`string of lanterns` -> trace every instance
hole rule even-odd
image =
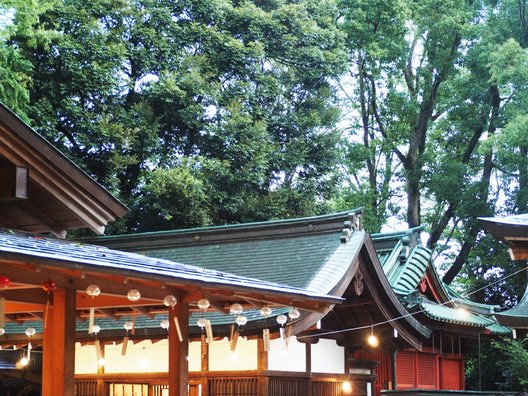
[[[248,318],[244,313],[243,305],[234,302],[229,309],[230,314],[234,316],[230,341],[232,351],[235,351],[241,328],[247,324]],[[211,305],[208,299],[202,298],[196,304],[202,315],[195,324],[205,332],[207,343],[211,344],[214,340],[211,321],[206,318],[206,314]],[[97,337],[102,328],[96,323],[95,314],[95,307],[89,308],[88,333],[95,336],[95,348],[98,365],[104,365],[104,353]],[[284,327],[288,320],[288,316],[292,320],[298,319],[301,315],[298,309],[294,308],[287,315],[281,314],[276,317],[276,321],[280,325],[281,335],[285,342],[286,349],[290,333],[290,327]],[[5,334],[5,298],[1,296],[1,292],[9,287],[11,283],[8,277],[4,275],[0,275],[0,336]],[[52,295],[57,290],[57,286],[50,276],[42,285],[42,289],[47,295],[43,326],[45,330]],[[260,315],[265,319],[265,326],[263,330],[264,348],[268,352],[270,343],[270,334],[267,325],[267,318],[271,316],[273,312],[269,306],[265,305],[260,310]],[[126,355],[127,348],[129,341],[129,335],[135,330],[135,321],[125,321],[123,326],[126,332],[122,342],[121,355]],[[23,367],[30,362],[32,348],[31,339],[37,332],[33,327],[28,327],[25,332],[29,342],[26,355],[19,361]],[[97,284],[93,283],[86,288],[86,294],[93,299],[101,295],[101,289]],[[163,299],[163,303],[168,309],[173,311],[178,302],[177,298],[170,294]],[[127,294],[127,299],[133,303],[140,301],[141,293],[137,288],[131,288]],[[173,314],[173,321],[180,343],[183,339],[180,324],[177,316]],[[168,330],[171,324],[168,319],[162,319],[159,324],[163,329]]]

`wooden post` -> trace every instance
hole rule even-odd
[[[107,394],[105,387],[105,383],[103,377],[103,376],[105,372],[105,368],[104,364],[100,365],[98,361],[97,372],[97,391],[96,389],[97,396],[106,396]],[[98,346],[96,343],[96,348],[100,348],[98,353],[96,354],[101,357],[99,358],[105,359],[105,344],[100,342]]]
[[[53,305],[50,305],[47,320],[47,325],[43,335],[43,357],[42,380],[42,396],[74,396],[75,386],[75,376],[74,372],[75,360],[75,324],[76,314],[75,303],[76,291],[72,289],[59,289],[54,292]]]
[[[189,342],[188,338],[189,324],[189,317],[188,304],[180,300],[174,309],[169,309],[169,359],[168,370],[169,396],[188,396],[188,352]],[[180,342],[174,321],[175,315],[178,319],[183,340]]]
[[[313,385],[312,366],[312,351],[311,344],[312,343],[309,342],[305,343],[305,370],[307,374],[306,391],[306,396],[312,396]]]
[[[257,366],[258,371],[257,394],[259,396],[268,396],[268,378],[267,374],[268,366],[268,352],[264,350],[264,341],[262,337],[258,337],[257,342],[258,359]]]
[[[209,346],[206,341],[206,337],[203,333],[201,336],[201,377],[200,381],[202,386],[202,396],[209,396],[208,380],[209,374]]]
[[[310,374],[312,371],[312,356],[311,349],[312,351],[311,345],[312,344],[308,342],[306,343],[305,344],[305,351],[306,369],[306,373]]]

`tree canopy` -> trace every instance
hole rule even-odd
[[[447,284],[454,282],[481,301],[506,306],[514,305],[527,285],[519,275],[501,283],[499,279],[520,269],[525,263],[511,263],[504,246],[482,232],[477,217],[526,213],[528,208],[528,25],[525,0],[318,0],[91,0],[0,0],[0,100],[131,208],[129,215],[108,229],[111,234],[278,219],[363,207],[365,228],[375,233],[396,223],[426,227],[424,234]],[[522,344],[496,344],[489,347],[503,355],[524,363]]]
[[[528,211],[528,158],[526,102],[528,32],[525,1],[304,0],[244,1],[210,0],[131,0],[57,1],[4,0],[0,2],[0,99],[131,208],[129,215],[108,230],[113,233],[133,232],[264,220],[317,214],[363,206],[367,231],[381,231],[396,220],[411,227],[426,225],[427,246],[435,251],[437,264],[445,270],[444,282],[478,288],[486,281],[516,271],[505,255],[505,249],[482,232],[476,217],[522,213]],[[513,305],[525,286],[519,280],[502,304]],[[496,290],[479,294],[482,301],[500,301]]]

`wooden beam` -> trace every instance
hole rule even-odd
[[[210,305],[218,311],[225,314],[229,314],[229,308],[228,308],[223,305],[209,293],[204,293],[204,297],[210,302]]]
[[[46,305],[48,298],[47,293],[43,291],[41,287],[32,287],[34,288],[18,289],[7,289],[2,291],[2,296],[8,301],[26,303]]]
[[[248,296],[241,293],[236,293],[233,297],[239,298],[246,301],[250,301],[254,302],[258,304],[265,303],[272,306],[281,305],[292,306],[303,310],[322,313],[326,314],[331,310],[334,305],[330,304],[321,304],[323,303],[312,304],[302,301],[290,299],[279,301],[282,299],[268,296],[262,296],[262,298],[258,297]]]
[[[119,320],[119,318],[117,315],[116,316],[112,310],[103,308],[96,308],[97,311],[101,313],[105,316],[114,320]]]
[[[22,211],[28,216],[34,219],[42,224],[50,230],[57,238],[61,239],[65,239],[67,233],[66,229],[57,223],[36,206],[27,201],[21,201],[17,203],[18,208]]]
[[[41,259],[24,256],[24,262],[20,262],[20,256],[15,260],[9,257],[9,253],[3,252],[0,258],[0,264],[2,264],[2,274],[6,276],[14,283],[21,283],[33,285],[40,287],[45,281],[51,278],[59,288],[71,288],[81,291],[85,290],[90,284],[95,283],[99,285],[101,289],[101,293],[105,295],[126,296],[131,287],[130,284],[125,285],[101,278],[92,273],[86,273],[84,277],[81,276],[77,277],[60,273],[61,267],[61,262],[56,260],[57,272],[52,265],[46,264],[44,267]],[[161,302],[165,296],[171,292],[170,290],[151,287],[142,290],[142,298],[159,300]],[[40,267],[40,271],[35,270]]]
[[[154,319],[155,315],[149,312],[145,307],[139,306],[133,306],[132,308],[136,311],[150,318],[150,319]]]
[[[511,246],[509,250],[510,256],[512,260],[516,261],[523,260],[527,260],[528,258],[528,247],[526,246]]]

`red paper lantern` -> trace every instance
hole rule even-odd
[[[0,275],[0,290],[4,290],[5,289],[10,285],[10,281],[8,277],[4,275]]]
[[[44,291],[48,293],[53,292],[57,289],[57,287],[54,281],[49,278],[48,280],[43,283],[42,287]]]

